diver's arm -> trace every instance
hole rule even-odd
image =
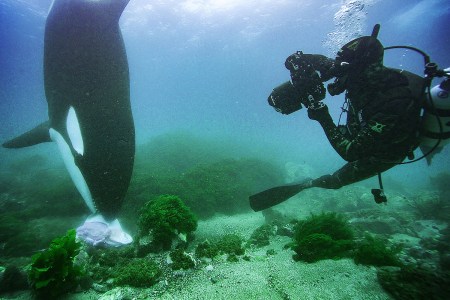
[[[378,114],[368,121],[366,125],[362,127],[360,131],[351,139],[346,137],[337,127],[334,123],[330,115],[326,106],[319,109],[308,109],[308,115],[310,118],[318,121],[322,127],[330,143],[337,153],[346,161],[353,161],[371,154],[375,148],[377,142],[380,142],[384,135],[392,126],[392,116],[385,116],[382,114]]]
[[[303,54],[304,58],[310,62],[313,66],[315,70],[319,72],[322,82],[328,81],[329,80],[334,77],[330,72],[334,66],[335,60],[327,57],[323,55],[315,54]]]
[[[285,62],[285,67],[289,70],[291,74],[291,78],[298,78],[305,79],[305,76],[311,75],[311,72],[316,73],[316,71],[320,73],[321,82],[325,82],[334,77],[333,72],[335,61],[323,55],[315,54],[305,54],[301,51],[298,51],[288,56]]]

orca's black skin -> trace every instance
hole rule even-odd
[[[76,0],[55,0],[46,21],[44,48],[44,74],[45,92],[48,104],[49,127],[60,133],[69,146],[75,158],[75,162],[85,179],[91,193],[96,208],[107,220],[114,219],[120,209],[130,182],[135,157],[135,131],[130,102],[129,70],[125,48],[118,21],[129,0],[104,0],[100,1]],[[70,107],[74,108],[78,119],[84,146],[83,156],[75,151],[68,136],[66,125],[67,116]],[[4,146],[12,148],[24,145],[37,144],[36,140],[25,142],[19,140],[26,135],[15,139],[16,143],[6,142]],[[48,134],[43,136],[41,142],[48,141]]]

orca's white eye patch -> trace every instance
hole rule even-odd
[[[84,145],[80,127],[79,124],[75,109],[72,107],[70,107],[67,118],[66,122],[67,132],[71,143],[73,148],[78,154],[83,155],[84,153]]]

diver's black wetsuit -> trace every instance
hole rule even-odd
[[[345,81],[346,98],[348,102],[347,122],[346,126],[336,126],[328,112],[328,109],[323,109],[314,119],[320,123],[330,143],[340,156],[349,163],[330,175],[326,175],[305,183],[305,188],[316,187],[331,189],[337,189],[343,186],[366,179],[389,169],[409,156],[418,145],[417,133],[420,120],[420,112],[423,96],[424,81],[420,76],[404,71],[387,68],[381,65],[376,68],[352,78],[349,76]],[[322,81],[327,81],[332,77],[329,71],[334,61],[322,55],[312,55],[304,54],[320,73]]]

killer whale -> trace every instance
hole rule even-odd
[[[45,27],[44,50],[44,81],[49,120],[26,133],[3,144],[7,148],[20,148],[51,141],[56,142],[71,177],[90,210],[95,214],[100,213],[108,222],[115,219],[121,207],[130,182],[135,157],[135,131],[130,101],[130,88],[128,63],[124,43],[118,23],[119,18],[130,0],[54,0],[49,11]]]

